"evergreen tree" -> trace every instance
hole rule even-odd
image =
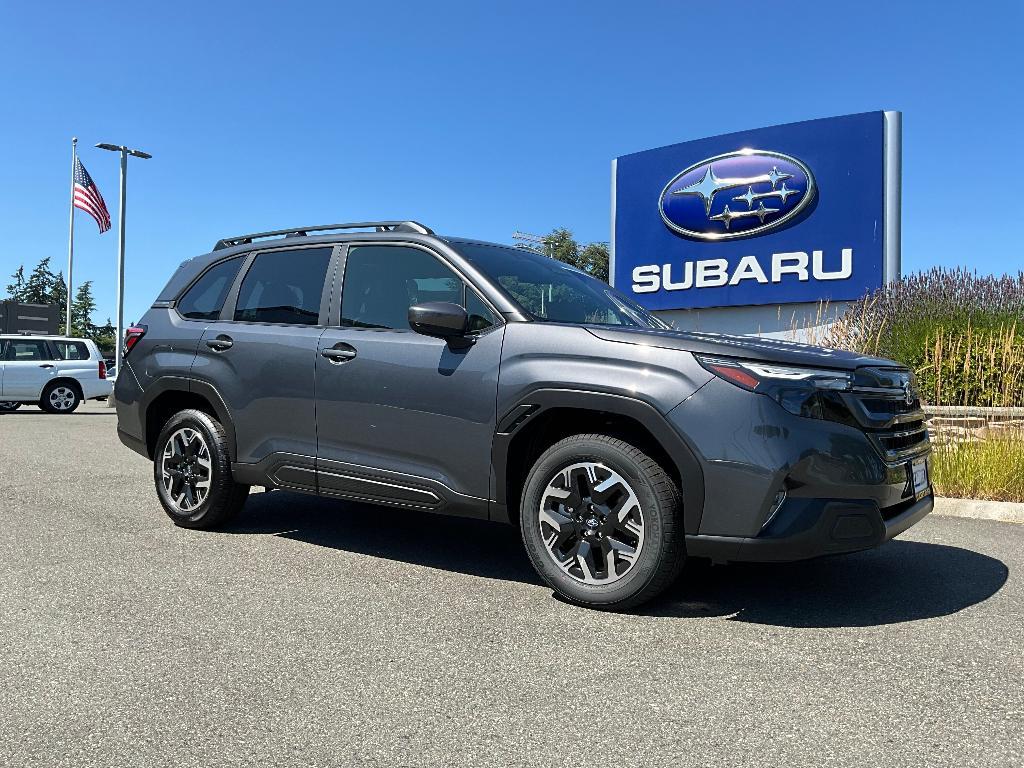
[[[71,329],[73,335],[81,337],[93,337],[96,330],[92,323],[91,317],[96,308],[96,304],[91,291],[92,281],[86,281],[78,287],[71,309]]]
[[[54,303],[53,289],[56,277],[49,268],[50,258],[46,257],[39,262],[26,281],[21,300],[30,303],[46,304]]]
[[[60,306],[62,310],[66,310],[66,305],[68,296],[66,283],[62,271],[55,276],[51,286],[49,303]]]
[[[24,273],[24,266],[20,266],[11,277],[13,282],[6,286],[6,290],[10,298],[17,301],[23,301],[26,284]]]

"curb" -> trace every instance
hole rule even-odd
[[[990,501],[970,499],[944,498],[936,497],[933,514],[965,518],[991,520],[1010,523],[1024,524],[1024,503]]]

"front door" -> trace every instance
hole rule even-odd
[[[41,339],[20,338],[7,340],[5,347],[2,386],[2,397],[9,400],[36,400],[40,398],[43,388],[56,374],[54,356],[48,342]]]
[[[427,508],[444,508],[446,512],[484,517],[489,489],[490,456],[495,424],[497,379],[504,328],[498,315],[439,256],[417,245],[350,245],[338,268],[344,279],[339,313],[321,337],[316,361],[318,478],[321,493]],[[408,322],[408,307],[424,301],[446,301],[466,305],[474,332],[469,343],[448,342],[411,331]],[[345,357],[322,355],[329,349],[345,351]]]
[[[219,318],[203,331],[191,372],[192,378],[213,386],[225,404],[234,427],[238,463],[263,464],[263,469],[273,474],[275,463],[308,468],[308,481],[293,473],[289,484],[315,488],[314,468],[316,448],[314,377],[318,340],[323,331],[329,297],[333,247],[314,248],[292,248],[262,251],[249,259],[240,282],[228,298]]]

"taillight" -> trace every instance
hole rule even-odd
[[[98,363],[98,376],[100,380],[106,380],[106,365],[104,360],[100,360]]]
[[[122,355],[126,356],[134,347],[145,334],[147,330],[146,326],[132,326],[126,329],[123,348]]]

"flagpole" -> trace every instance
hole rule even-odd
[[[72,137],[72,155],[71,174],[69,220],[68,268],[66,282],[66,325],[65,332],[68,337],[71,333],[72,276],[73,264],[74,213],[74,174],[77,155],[76,147],[78,138]]]

